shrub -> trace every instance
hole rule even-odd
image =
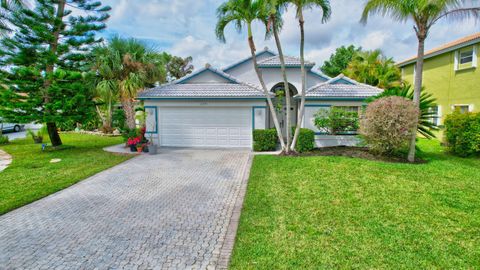
[[[39,130],[35,131],[34,131],[30,129],[27,130],[27,135],[31,137],[35,144],[36,143],[41,143],[43,142],[43,138],[48,135],[47,125],[42,125],[42,126]]]
[[[445,137],[447,145],[450,151],[456,155],[463,157],[480,154],[480,113],[462,113],[456,112],[447,116],[445,122]]]
[[[297,143],[295,149],[300,153],[307,152],[313,150],[315,147],[315,132],[309,129],[302,128],[300,131]]]
[[[392,155],[396,154],[408,148],[408,143],[412,135],[412,131],[419,119],[419,111],[416,107],[413,102],[402,97],[392,96],[379,99],[369,104],[363,117],[360,122],[360,133],[371,150],[377,154]]]
[[[341,108],[335,107],[329,110],[320,110],[315,114],[315,118],[314,122],[316,127],[320,130],[326,130],[330,134],[335,135],[348,132],[355,132],[359,129],[359,124],[358,113],[356,112],[347,111]]]
[[[6,136],[2,134],[0,134],[0,145],[7,144],[9,143],[9,138]]]
[[[272,151],[276,150],[276,148],[278,140],[276,129],[267,129],[263,130],[254,130],[253,132],[253,136],[254,146],[253,144],[254,151]]]

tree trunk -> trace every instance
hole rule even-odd
[[[123,100],[122,101],[122,106],[125,113],[126,119],[126,123],[129,129],[135,129],[136,127],[135,114],[135,110],[133,101],[129,99],[125,99]]]
[[[415,83],[414,88],[414,93],[413,102],[416,107],[420,109],[420,99],[423,80],[424,53],[425,49],[425,41],[426,35],[421,32],[418,36],[418,50],[416,68],[416,72],[414,80]],[[408,157],[408,162],[415,162],[416,147],[417,131],[418,126],[418,122],[414,125],[410,142]]]
[[[300,8],[298,12],[299,16],[299,24],[301,37],[300,38],[300,53],[301,69],[302,83],[300,108],[298,110],[297,125],[292,142],[291,147],[292,150],[295,151],[296,144],[300,133],[301,126],[304,120],[305,108],[306,83],[306,72],[305,68],[304,49],[305,43],[304,22],[303,13]]]
[[[276,44],[278,51],[281,64],[281,70],[283,78],[284,84],[285,93],[286,101],[286,147],[284,151],[288,154],[290,152],[291,132],[291,111],[290,113],[291,105],[289,83],[287,77],[283,52],[281,44],[278,33],[278,29],[275,26],[275,17],[274,14],[271,18],[273,27],[272,26]]]
[[[251,24],[248,24],[248,41],[252,57],[252,61],[258,78],[265,95],[274,123],[281,146],[282,150],[285,150],[286,145],[285,144],[276,113],[274,106],[271,99],[270,94],[266,86],[261,72],[258,66],[256,58],[256,51],[252,33]]]
[[[60,33],[62,28],[64,14],[65,4],[65,0],[59,0],[57,6],[56,22],[54,25],[54,38],[49,45],[49,49],[52,54],[55,55],[57,54],[58,45],[58,41],[60,37]],[[56,147],[62,145],[62,142],[58,133],[57,127],[55,122],[47,122],[47,128],[52,146]],[[51,83],[49,76],[53,73],[54,69],[54,63],[48,62],[45,69],[46,73],[46,79],[44,84],[45,92],[45,103],[51,102],[48,93],[48,88],[50,87]],[[46,113],[51,113],[50,111]]]
[[[53,147],[61,146],[62,144],[62,142],[57,129],[56,123],[52,122],[48,122],[47,124],[46,122],[47,128],[47,129],[51,143]]]

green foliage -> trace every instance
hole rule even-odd
[[[480,155],[480,113],[464,113],[456,112],[447,116],[445,122],[445,136],[448,147],[451,152],[459,156],[465,157],[473,155]]]
[[[257,152],[266,151],[275,151],[277,146],[278,140],[276,129],[267,129],[263,130],[254,130],[253,133],[253,139],[254,143],[253,145],[254,151],[259,151]]]
[[[369,104],[364,115],[361,120],[360,127],[360,133],[372,152],[383,155],[398,155],[408,149],[408,144],[412,134],[412,130],[417,123],[419,116],[419,111],[413,102],[405,98],[396,96],[390,96],[381,98]]]
[[[335,77],[343,73],[355,55],[361,51],[361,47],[356,47],[353,45],[347,46],[349,47],[342,46],[336,49],[335,53],[330,56],[329,60],[325,61],[323,65],[320,69],[323,73],[331,77]]]
[[[382,54],[381,50],[376,50],[372,51],[362,51],[355,54],[350,62],[344,72],[347,76],[359,82],[385,89],[400,85],[401,77],[400,69],[396,65],[392,58],[388,58]]]
[[[183,58],[178,56],[174,56],[164,52],[161,57],[162,57],[165,64],[166,70],[166,76],[168,81],[172,81],[177,80],[193,72],[194,67],[192,64],[193,59],[191,56]]]
[[[35,144],[36,143],[42,143],[44,138],[44,137],[48,135],[48,131],[46,125],[42,125],[42,126],[39,130],[35,131],[31,129],[28,129],[27,131],[27,135],[31,137]]]
[[[315,147],[315,132],[309,129],[303,128],[301,128],[300,131],[297,143],[295,149],[300,153],[308,152],[314,149]]]
[[[126,126],[126,119],[124,111],[120,109],[118,109],[113,111],[113,121],[112,125],[114,128],[118,128],[120,130],[125,130]]]
[[[435,113],[432,109],[437,106],[436,101],[432,94],[425,92],[425,89],[422,89],[420,100],[420,116],[418,125],[417,130],[421,135],[428,139],[437,138],[433,131],[437,131],[439,129],[432,120],[436,117]],[[394,96],[398,96],[406,98],[413,101],[414,93],[412,87],[408,84],[404,84],[404,85],[387,89],[379,95],[370,98],[365,101],[369,103],[383,97]]]
[[[2,39],[0,45],[0,65],[9,68],[1,70],[0,77],[0,83],[4,86],[0,90],[0,115],[11,122],[25,123],[32,122],[39,122],[46,123],[51,127],[49,134],[54,146],[62,145],[56,129],[56,123],[67,121],[80,122],[90,113],[93,106],[92,95],[85,78],[84,72],[89,70],[90,51],[93,45],[97,44],[103,40],[94,36],[98,31],[103,30],[106,26],[104,22],[108,19],[110,8],[95,0],[69,0],[65,1],[36,1],[32,9],[25,7],[11,13],[8,19],[14,30],[14,34]],[[75,9],[74,13],[70,8]]]
[[[8,136],[6,136],[0,133],[0,145],[7,144],[9,143],[9,139]]]
[[[316,127],[320,130],[326,130],[330,134],[335,135],[345,133],[353,133],[357,131],[359,127],[359,121],[358,112],[354,112],[348,111],[338,107],[334,107],[329,110],[319,110],[315,115],[314,123]]]

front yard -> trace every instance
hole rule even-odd
[[[403,269],[474,269],[480,267],[480,160],[457,158],[444,153],[438,142],[422,140],[419,145],[424,152],[421,156],[430,163],[420,165],[396,164],[341,157],[293,157],[255,156],[231,264],[231,269],[333,269]]]
[[[0,214],[2,214],[51,194],[65,188],[94,174],[118,164],[131,157],[111,154],[103,151],[103,147],[122,143],[122,138],[115,138],[74,134],[61,134],[66,149],[54,151],[42,151],[40,145],[34,144],[31,139],[15,140],[11,144],[0,147],[13,156],[13,162],[6,170],[0,173]],[[61,159],[60,163],[49,163],[53,159]]]

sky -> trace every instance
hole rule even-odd
[[[223,67],[249,56],[249,52],[245,31],[238,34],[233,25],[228,27],[226,33],[226,44],[217,40],[214,32],[216,21],[216,8],[225,0],[103,0],[102,2],[112,7],[111,17],[107,23],[108,28],[101,34],[108,38],[116,34],[123,37],[133,37],[149,44],[159,50],[183,57],[192,56],[194,65],[197,69],[202,67],[207,63],[219,68]],[[388,56],[400,61],[416,54],[417,41],[413,28],[413,22],[409,21],[401,23],[387,17],[375,16],[371,17],[366,25],[359,23],[365,0],[331,0],[332,16],[327,23],[321,24],[321,11],[317,9],[305,11],[306,59],[317,63],[320,67],[339,46],[352,44],[369,50],[380,49]],[[480,24],[470,20],[458,22],[442,21],[432,27],[426,46],[428,50],[448,42],[480,31]],[[286,55],[299,56],[299,29],[293,8],[289,8],[284,15],[284,25],[280,38]],[[255,40],[258,51],[268,46],[271,50],[276,51],[274,40],[264,40],[264,26],[254,25]],[[480,0],[473,0],[469,4],[480,6]]]

